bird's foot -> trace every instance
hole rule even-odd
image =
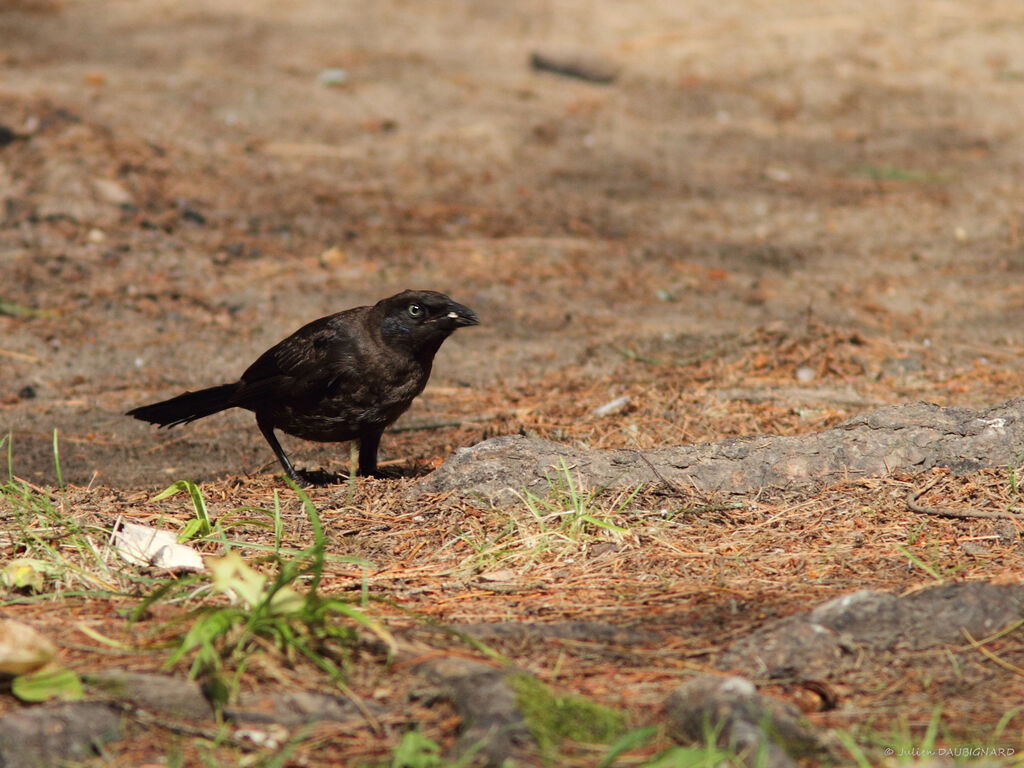
[[[303,488],[316,487],[324,487],[345,482],[348,480],[347,476],[331,472],[321,469],[315,470],[295,470],[294,474],[289,474],[289,476],[298,486]]]
[[[398,468],[390,467],[384,468],[380,467],[376,467],[371,470],[366,470],[360,469],[357,475],[365,477],[372,477],[378,479],[394,479],[403,477],[402,473]]]

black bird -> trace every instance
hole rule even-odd
[[[444,340],[459,327],[479,324],[475,312],[438,292],[408,290],[369,306],[358,307],[312,321],[262,354],[243,374],[239,381],[196,391],[128,411],[128,415],[166,428],[188,423],[235,406],[254,412],[258,426],[289,477],[301,486],[313,483],[312,476],[296,471],[282,449],[273,429],[312,441],[329,442],[359,440],[359,474],[376,476],[378,446],[383,431],[406,411],[428,382],[434,357]]]

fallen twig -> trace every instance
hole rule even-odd
[[[972,647],[986,657],[1005,669],[1019,676],[1024,676],[1024,669],[1004,660],[988,649],[981,643],[975,640],[966,628],[962,628],[963,633]]]
[[[681,487],[676,484],[665,477],[643,453],[639,451],[636,451],[636,455],[647,465],[658,479],[681,497],[686,495]]]
[[[8,356],[13,358],[35,363],[41,362],[41,359],[35,356],[28,354],[5,349],[0,349],[0,355]]]
[[[909,493],[906,500],[908,507],[913,511],[923,514],[956,519],[999,519],[1018,520],[1018,517],[1007,512],[1000,512],[970,509],[960,509],[932,507],[919,504],[917,500],[938,483],[943,477],[939,476],[934,479],[923,488]]]

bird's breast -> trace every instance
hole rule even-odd
[[[390,365],[377,366],[365,364],[359,377],[335,376],[324,390],[310,394],[306,397],[281,401],[267,409],[273,412],[271,418],[277,427],[290,434],[310,440],[329,442],[353,439],[366,431],[383,429],[401,416],[423,390],[429,377],[429,370],[418,365],[398,364],[392,360]]]

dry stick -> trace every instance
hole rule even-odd
[[[1017,675],[1024,676],[1024,669],[1006,661],[993,652],[983,646],[983,644],[975,640],[967,629],[962,627],[961,629],[971,646],[983,655],[1005,669],[1012,672]]]
[[[1024,624],[1024,619],[1021,619],[1006,626],[1002,629],[988,636],[972,642],[971,646],[963,646],[953,649],[958,651],[967,650],[968,647],[974,647],[977,645],[986,645],[1010,633],[1015,631]]]
[[[957,510],[959,509],[931,507],[918,504],[917,500],[938,483],[944,476],[938,476],[920,490],[910,492],[905,501],[911,510],[921,514],[931,515],[940,517],[962,519],[996,519],[1019,520],[1018,516],[1005,512],[995,512],[971,509]]]
[[[35,356],[28,354],[5,349],[0,349],[0,355],[7,356],[26,361],[36,363],[41,362],[41,359]]]
[[[646,463],[658,479],[666,485],[679,496],[684,497],[687,495],[682,488],[665,477],[639,449],[636,453],[639,458]],[[743,504],[724,504],[722,505],[706,505],[702,507],[693,508],[687,511],[700,512],[726,511],[734,509],[742,508]],[[694,489],[697,495],[706,498],[699,488],[694,484]]]
[[[393,526],[390,524],[384,524],[371,527],[363,527],[353,528],[336,533],[332,533],[332,537],[342,537],[360,534],[365,534],[390,530]],[[350,507],[352,505],[347,502]]]
[[[163,716],[157,717],[148,711],[128,702],[114,700],[109,702],[126,714],[145,724],[159,727],[167,731],[181,735],[198,737],[211,741],[222,741],[240,748],[251,748],[255,746],[231,735],[218,728],[207,728],[179,721],[172,721]]]
[[[682,488],[673,482],[667,479],[639,449],[636,454],[651,470],[658,479],[681,497],[686,495]]]

